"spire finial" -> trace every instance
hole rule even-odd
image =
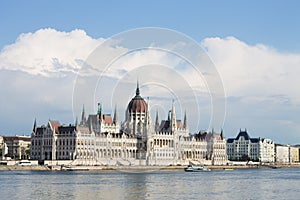
[[[174,99],[172,99],[172,103],[171,116],[171,123],[170,121],[171,125],[171,130],[172,132],[176,130],[177,128],[177,123],[175,110],[174,103]]]
[[[34,121],[33,132],[35,132],[37,128],[36,117]]]
[[[116,124],[118,120],[117,111],[117,105],[115,105],[114,115],[113,120],[114,123]]]
[[[186,128],[187,128],[187,122],[186,111],[185,109],[184,118],[184,122],[183,127]]]
[[[139,85],[139,81],[137,79],[137,85],[136,92],[136,96],[139,96],[140,94]]]
[[[155,127],[155,131],[158,131],[159,129],[159,123],[158,114],[158,110],[156,110],[156,114]]]
[[[224,137],[223,133],[223,129],[222,127],[220,135],[221,139],[225,138]]]
[[[102,111],[102,108],[101,103],[98,103],[98,110],[97,114],[100,115]]]
[[[75,126],[78,126],[78,117],[76,115]]]
[[[82,113],[80,125],[82,125],[82,126],[86,124],[86,120],[85,111],[84,105],[83,103]]]

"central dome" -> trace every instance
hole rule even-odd
[[[140,96],[139,86],[137,83],[136,95],[129,103],[127,108],[130,113],[135,112],[146,112],[147,110],[147,104],[145,100]]]

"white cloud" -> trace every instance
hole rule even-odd
[[[227,96],[227,114],[225,128],[232,131],[226,134],[230,136],[234,136],[239,128],[248,128],[253,136],[268,137],[275,140],[276,142],[299,143],[300,139],[299,132],[299,117],[298,117],[300,101],[300,94],[297,88],[300,83],[298,76],[300,73],[300,54],[283,53],[273,48],[260,44],[254,45],[250,45],[233,37],[225,38],[207,38],[201,42],[214,62],[223,80],[224,86]]]
[[[225,89],[228,96],[237,96],[241,97],[248,96],[259,96],[259,98],[268,98],[271,96],[285,96],[295,103],[300,103],[300,93],[294,88],[298,85],[300,85],[300,80],[297,75],[300,74],[300,54],[291,54],[278,52],[277,50],[261,44],[253,45],[249,45],[233,37],[229,37],[227,38],[206,38],[202,43],[213,60],[224,82]]]
[[[226,38],[205,38],[202,43],[215,64],[224,82],[225,89],[228,96],[236,96],[240,97],[251,96],[259,96],[259,98],[278,96],[283,96],[288,98],[295,102],[300,102],[300,93],[293,86],[300,85],[298,75],[300,71],[300,55],[283,53],[261,44],[253,45],[249,45],[233,37]],[[105,39],[94,39],[90,37],[82,30],[74,30],[70,32],[62,32],[50,28],[46,29],[41,29],[33,33],[25,33],[20,35],[14,44],[8,45],[3,48],[0,53],[0,69],[13,70],[17,70],[36,75],[42,75],[48,77],[54,77],[63,76],[70,72],[75,73],[83,67],[81,74],[92,72],[93,75],[98,75],[107,66],[102,66],[100,61],[94,61],[89,57],[96,47],[102,43]],[[142,66],[157,64],[163,66],[172,68],[182,64],[181,60],[166,52],[153,50],[152,49],[132,52],[118,59],[105,74],[110,77],[119,79]],[[191,73],[191,70],[181,70],[176,69],[192,88],[202,91],[206,91],[204,83],[196,73]],[[116,56],[127,51],[126,47],[111,47],[103,49],[109,54]],[[87,58],[92,60],[93,65],[88,67],[84,64]],[[184,49],[184,43],[178,42],[179,47]],[[103,54],[100,60],[106,60]]]
[[[45,29],[41,29],[33,33],[27,33],[21,34],[13,44],[5,46],[0,53],[0,69],[15,70],[19,70],[30,74],[47,76],[48,77],[65,75],[65,72],[75,72],[81,68],[82,62],[79,61],[85,60],[88,55],[100,44],[105,40],[103,39],[94,39],[88,36],[85,31],[76,29],[70,32],[61,32],[50,28]]]

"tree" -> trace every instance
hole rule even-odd
[[[245,155],[242,155],[241,161],[250,161],[250,159],[248,155],[244,154]]]

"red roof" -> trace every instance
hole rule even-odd
[[[128,111],[131,112],[146,112],[147,110],[147,104],[145,100],[141,97],[139,96],[134,97],[129,103],[128,106]]]
[[[147,110],[147,104],[145,100],[140,96],[140,93],[138,84],[137,83],[136,95],[129,103],[127,108],[129,112],[146,112]]]
[[[177,128],[182,128],[182,125],[181,120],[177,120],[176,123],[177,121]]]
[[[103,115],[103,118],[102,118],[105,123],[108,124],[112,124],[113,123],[112,118],[110,115]]]
[[[3,140],[6,141],[21,140],[26,141],[30,141],[31,140],[30,136],[3,136]]]
[[[51,126],[54,131],[57,131],[59,126],[60,126],[60,123],[57,121],[49,121],[49,122]]]

